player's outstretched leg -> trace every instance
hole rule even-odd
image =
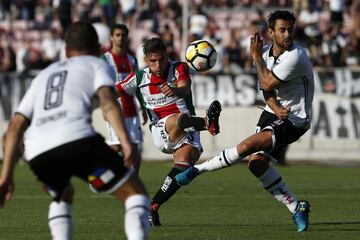
[[[177,174],[175,178],[178,184],[182,185],[186,185],[188,184],[195,178],[199,175],[204,172],[210,171],[214,171],[231,166],[240,160],[241,160],[241,158],[238,154],[237,150],[237,146],[232,148],[226,149],[224,150],[214,157],[200,164],[192,166],[181,173]]]
[[[220,114],[222,110],[221,105],[219,101],[216,100],[212,102],[207,110],[206,117],[206,124],[207,128],[211,135],[217,135],[220,131],[219,120]]]
[[[309,223],[309,219],[310,205],[308,201],[303,200],[299,200],[297,206],[296,211],[293,216],[294,223],[296,224],[297,228],[297,232],[302,232],[307,230]]]
[[[182,164],[177,163],[170,171],[165,178],[160,188],[155,195],[152,200],[150,211],[150,214],[148,219],[150,224],[154,226],[161,226],[158,210],[159,210],[160,206],[170,199],[176,192],[181,186],[176,182],[175,177],[178,174],[184,171],[189,166],[184,163],[180,163]]]

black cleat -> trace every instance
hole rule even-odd
[[[220,113],[222,110],[221,105],[219,101],[216,100],[212,102],[207,110],[206,115],[206,124],[207,128],[211,135],[217,135],[220,131],[219,121]]]
[[[149,222],[151,226],[161,226],[160,220],[159,217],[158,211],[156,211],[152,209],[150,211],[150,215],[148,217]]]

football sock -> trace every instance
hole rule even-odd
[[[271,166],[269,166],[269,167],[263,175],[258,178],[262,184],[265,190],[266,190],[272,194],[278,201],[286,205],[290,212],[295,213],[297,204],[297,200],[295,196],[291,193],[286,185],[282,180],[282,178],[278,172]]]
[[[63,201],[58,202],[54,201],[49,205],[48,221],[50,230],[52,237],[53,240],[68,240],[72,239],[72,231],[73,227],[72,220],[72,205]]]
[[[165,202],[172,196],[176,193],[176,192],[181,186],[176,182],[175,177],[178,174],[182,172],[190,166],[188,165],[183,163],[179,164],[176,163],[175,165],[167,175],[161,187],[155,195],[152,200],[152,204],[151,205],[153,210],[156,210]]]
[[[232,148],[226,149],[224,150],[214,157],[200,164],[196,165],[193,166],[198,169],[200,173],[208,171],[214,171],[219,169],[228,167],[234,164],[242,159],[238,154],[236,146]]]
[[[125,202],[125,218],[124,222],[126,235],[128,240],[143,240],[147,239],[149,228],[148,216],[149,214],[149,206],[150,202],[148,198],[144,195],[136,194],[138,195],[133,195],[127,198]]]
[[[206,130],[206,124],[205,119],[201,117],[191,116],[185,113],[183,113],[178,117],[177,121],[177,125],[178,127],[186,132],[190,132]]]

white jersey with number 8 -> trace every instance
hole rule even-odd
[[[54,63],[42,71],[35,78],[16,111],[29,119],[31,123],[25,134],[25,157],[29,160],[46,151],[66,143],[87,137],[92,136],[96,134],[91,124],[91,100],[94,96],[99,88],[103,86],[114,87],[115,76],[113,70],[102,60],[92,56],[80,56],[73,57],[65,61]]]

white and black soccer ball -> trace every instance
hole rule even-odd
[[[215,49],[212,44],[205,40],[198,40],[191,43],[187,46],[185,54],[185,58],[189,65],[197,71],[201,71],[200,72],[208,70],[214,66],[217,60],[217,53]]]

